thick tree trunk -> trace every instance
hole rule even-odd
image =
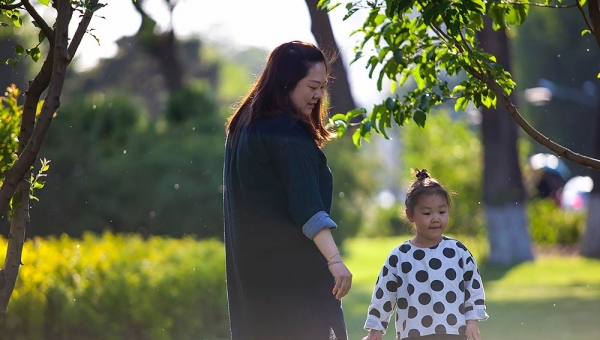
[[[327,10],[321,10],[317,8],[318,0],[306,0],[311,19],[311,30],[319,47],[327,52],[332,53],[337,56],[332,66],[331,72],[332,78],[330,89],[330,114],[345,113],[356,108],[352,95],[347,74],[340,51],[336,42]]]
[[[588,201],[586,227],[580,243],[581,243],[580,254],[586,257],[600,259],[600,170],[592,170],[591,178],[592,178],[594,185]],[[597,96],[599,102],[597,115],[593,132],[593,139],[594,147],[592,156],[595,158],[600,158],[600,91]]]
[[[592,192],[588,199],[588,211],[585,231],[583,237],[582,235],[580,254],[585,257],[600,259],[600,192]],[[596,188],[600,184],[598,176],[595,176],[594,185]]]
[[[533,259],[524,203],[525,192],[519,165],[517,149],[518,127],[508,114],[504,107],[499,106],[495,109],[482,108],[482,136],[484,152],[483,196],[490,247],[489,262],[495,264],[509,265],[528,261]],[[494,31],[491,27],[491,20],[486,17],[486,28],[477,35],[483,49],[495,55],[498,61],[506,70],[510,70],[510,59],[508,39],[504,30]]]

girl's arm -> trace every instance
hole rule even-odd
[[[340,299],[347,295],[351,287],[352,281],[352,275],[343,262],[340,255],[336,244],[329,228],[322,229],[314,236],[313,241],[328,262],[328,267],[330,271],[335,279],[335,284],[332,293],[336,295],[336,299]]]
[[[368,313],[364,328],[371,331],[379,331],[385,333],[392,315],[396,307],[397,299],[398,278],[396,275],[396,266],[399,260],[395,249],[389,255],[381,270],[374,288],[371,302],[368,309]]]
[[[463,281],[465,286],[465,316],[466,320],[475,320],[482,321],[488,319],[488,314],[486,313],[485,300],[485,295],[482,280],[474,258],[469,251],[465,251],[463,255],[464,267]]]

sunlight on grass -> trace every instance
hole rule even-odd
[[[510,268],[487,266],[485,262],[488,247],[487,240],[464,237],[456,237],[466,245],[476,258],[481,270],[486,291],[487,307],[490,319],[480,324],[483,340],[587,340],[600,339],[600,323],[598,319],[600,312],[600,261],[574,257],[551,256],[538,258],[535,262],[526,263]],[[381,267],[390,251],[412,236],[406,235],[397,237],[368,239],[352,239],[345,242],[345,261],[353,274],[353,286],[349,296],[344,299],[344,309],[350,339],[359,340],[367,333],[362,329],[373,287]],[[393,321],[384,339],[395,339]]]

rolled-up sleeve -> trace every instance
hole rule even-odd
[[[336,224],[325,211],[319,211],[314,215],[302,226],[302,230],[305,236],[309,238],[309,239],[313,239],[322,229],[327,228],[333,229],[338,228]]]

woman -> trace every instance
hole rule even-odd
[[[232,340],[308,340],[347,339],[340,299],[348,293],[351,285],[351,274],[343,262],[330,231],[337,227],[329,215],[332,197],[332,176],[324,154],[320,149],[330,136],[323,123],[326,113],[323,109],[329,66],[323,52],[311,44],[294,41],[279,46],[272,51],[265,67],[258,80],[228,122],[224,170],[224,202],[227,286]]]

